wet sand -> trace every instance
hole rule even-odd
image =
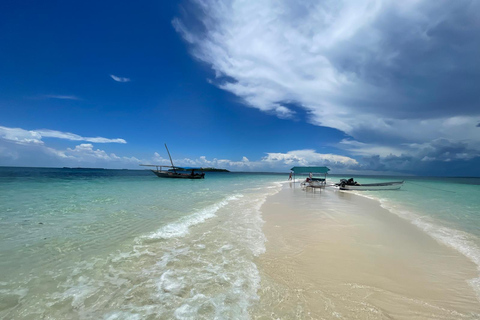
[[[382,208],[378,202],[357,195],[328,188],[320,190],[303,190],[297,185],[286,184],[282,191],[268,198],[261,209],[265,221],[264,232],[267,238],[266,251],[256,262],[261,274],[262,282],[258,292],[260,299],[252,309],[251,316],[255,319],[457,319],[480,319],[480,303],[468,280],[479,277],[476,265],[458,252],[439,243],[409,222]]]

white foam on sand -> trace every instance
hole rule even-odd
[[[192,238],[189,245],[182,244],[165,252],[156,265],[156,270],[149,273],[159,275],[155,280],[156,294],[150,298],[174,309],[171,317],[179,319],[210,318],[221,318],[248,319],[250,305],[258,299],[257,291],[260,284],[260,274],[252,258],[264,252],[266,239],[262,231],[263,222],[261,215],[260,208],[268,196],[276,193],[281,190],[281,184],[275,184],[275,187],[266,187],[264,192],[247,193],[244,197],[237,197],[234,201],[230,201],[217,210],[219,224],[215,223],[206,231],[197,230],[202,233]]]
[[[241,194],[237,194],[235,195],[229,196],[222,200],[214,204],[200,210],[184,218],[180,219],[180,221],[163,226],[163,227],[151,234],[141,237],[141,239],[147,239],[151,240],[162,239],[168,239],[177,237],[181,237],[187,235],[191,226],[196,225],[202,223],[208,219],[215,217],[216,212],[221,208],[227,205],[231,201],[236,200],[244,196]]]
[[[249,306],[258,299],[257,292],[260,282],[260,274],[252,258],[265,251],[265,237],[262,229],[263,223],[260,208],[268,196],[279,192],[283,184],[275,183],[258,190],[243,190],[244,194],[234,194],[165,226],[151,233],[136,238],[130,246],[104,257],[98,257],[78,263],[61,271],[61,275],[52,275],[58,283],[54,292],[44,294],[42,303],[45,309],[30,306],[24,314],[49,314],[55,317],[63,313],[66,317],[93,318],[113,320],[120,319],[134,320],[149,317],[187,319],[200,318],[249,319]]]

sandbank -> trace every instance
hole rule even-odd
[[[480,302],[468,281],[478,277],[478,270],[475,264],[453,249],[441,244],[412,224],[381,207],[379,202],[350,193],[328,188],[314,191],[301,189],[298,184],[286,184],[280,192],[268,198],[261,208],[262,215],[265,222],[263,230],[267,238],[266,252],[258,257],[256,262],[262,279],[258,294],[260,298],[252,310],[252,317],[256,319],[271,318],[278,319],[463,319],[480,318]]]

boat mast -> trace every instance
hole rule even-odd
[[[173,169],[175,174],[177,174],[176,170],[171,157],[167,146],[165,142],[165,146],[169,156]]]

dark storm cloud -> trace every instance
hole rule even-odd
[[[393,154],[383,157],[377,155],[364,157],[360,162],[360,166],[364,169],[382,171],[394,171],[406,173],[422,172],[424,174],[436,174],[451,175],[460,174],[457,169],[462,168],[463,172],[461,174],[473,176],[480,176],[480,168],[474,164],[480,163],[480,152],[469,147],[467,143],[445,139],[438,139],[429,143],[411,146],[414,150],[409,154],[393,155]],[[471,165],[464,165],[469,163]]]

